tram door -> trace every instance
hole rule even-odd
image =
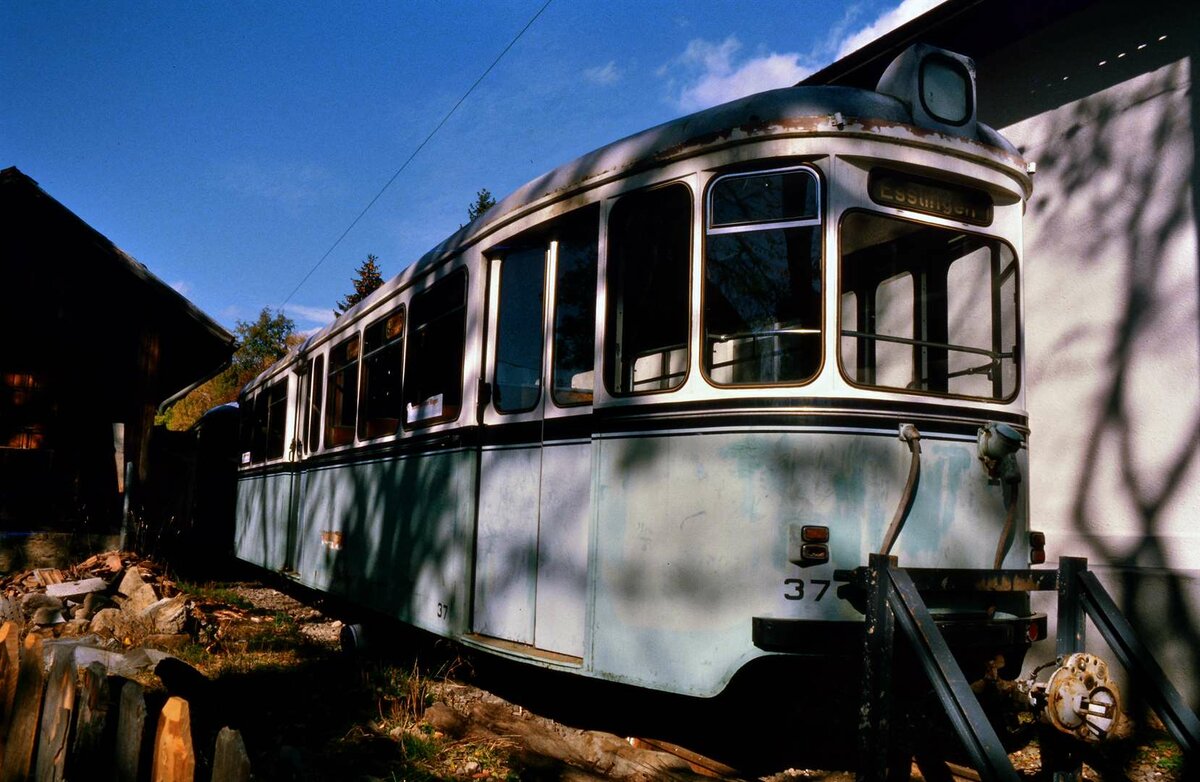
[[[587,220],[593,239],[582,243],[569,231],[501,250],[491,258],[488,380],[491,396],[483,411],[484,443],[482,448],[472,627],[476,633],[574,657],[583,657],[586,598],[591,467],[590,434],[572,435],[590,412],[594,334],[595,222]],[[571,331],[572,340],[559,337]]]

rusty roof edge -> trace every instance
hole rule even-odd
[[[460,228],[325,327],[311,335],[294,352],[304,354],[370,310],[420,276],[453,257],[458,252],[556,200],[640,170],[663,165],[723,139],[740,144],[753,139],[733,137],[739,133],[815,119],[827,122],[839,112],[847,119],[872,119],[915,127],[909,110],[898,98],[859,88],[833,85],[803,86],[779,88],[755,94],[668,121],[595,149],[522,185],[478,218]],[[1020,152],[992,129],[980,123],[977,137],[938,135],[986,149],[1000,162],[1019,168]],[[276,363],[247,384],[243,390],[260,385],[278,372]],[[806,132],[815,135],[821,132],[814,128]],[[830,127],[829,133],[844,134]]]

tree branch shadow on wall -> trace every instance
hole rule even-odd
[[[1101,561],[1115,569],[1114,597],[1152,650],[1173,652],[1163,666],[1176,684],[1200,684],[1200,640],[1193,580],[1170,550],[1175,540],[1168,517],[1178,515],[1195,476],[1200,413],[1194,394],[1196,376],[1181,379],[1194,395],[1169,414],[1174,420],[1166,437],[1162,426],[1153,425],[1154,437],[1147,437],[1150,396],[1176,379],[1171,372],[1195,372],[1196,356],[1170,356],[1159,362],[1172,343],[1195,348],[1197,325],[1195,275],[1180,286],[1179,241],[1198,226],[1198,182],[1193,161],[1198,139],[1196,94],[1186,86],[1194,83],[1197,58],[1193,55],[1141,78],[1136,91],[1091,94],[1061,112],[1055,122],[1068,128],[1040,151],[1038,166],[1056,182],[1058,198],[1034,196],[1029,216],[1046,230],[1070,231],[1085,213],[1101,230],[1073,235],[1085,273],[1107,274],[1096,259],[1120,257],[1118,309],[1106,325],[1067,331],[1049,354],[1055,361],[1080,350],[1100,355],[1083,451],[1070,458],[1079,463],[1070,505],[1071,524]],[[1107,536],[1105,526],[1115,514],[1129,521],[1131,538]],[[1141,704],[1135,691],[1130,705]]]

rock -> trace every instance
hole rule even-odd
[[[151,624],[154,633],[172,635],[183,632],[188,618],[187,607],[187,598],[183,593],[171,598],[164,598],[154,603],[147,608],[144,613]]]
[[[112,608],[99,610],[90,621],[89,628],[91,632],[117,639],[124,643],[130,644],[139,642],[150,630],[149,622],[143,618],[132,616],[124,610]]]
[[[467,719],[457,711],[443,702],[437,701],[425,709],[424,720],[436,730],[456,739],[465,734],[468,727]]]
[[[112,636],[118,635],[116,628],[123,620],[123,615],[121,610],[116,608],[107,608],[99,611],[89,620],[89,625],[91,632]]]
[[[46,594],[63,600],[79,600],[92,593],[102,591],[107,588],[107,584],[103,578],[89,578],[81,580],[48,585],[46,589]]]
[[[64,626],[61,632],[61,637],[77,637],[82,636],[88,633],[90,629],[90,620],[83,618],[75,618],[67,622]]]
[[[17,601],[6,597],[0,597],[0,623],[11,621],[19,622],[23,620],[20,605]]]
[[[66,621],[63,616],[61,608],[41,607],[34,611],[31,620],[33,624],[44,627],[53,625],[62,624]]]
[[[23,596],[21,600],[21,608],[26,617],[32,616],[40,609],[47,608],[59,611],[63,610],[63,602],[57,598],[53,597],[41,592],[30,592]]]
[[[146,584],[140,573],[140,570],[135,566],[127,569],[122,577],[117,589],[119,595],[126,598],[130,597],[137,589]]]
[[[75,611],[74,616],[78,618],[91,619],[97,611],[107,606],[109,602],[107,598],[97,593],[89,593],[84,599],[82,604]]]
[[[141,584],[128,598],[122,606],[122,610],[133,617],[140,617],[146,614],[147,610],[156,603],[159,599],[153,587],[148,584]]]

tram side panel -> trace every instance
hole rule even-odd
[[[700,696],[716,695],[742,665],[763,654],[752,642],[752,617],[859,622],[862,618],[837,592],[833,569],[859,567],[879,545],[904,490],[911,454],[894,432],[848,432],[715,432],[602,439],[599,444],[599,483],[593,654],[595,671],[606,678]],[[989,484],[975,457],[975,442],[938,439],[932,431],[924,441],[921,484],[906,525],[893,551],[905,565],[916,567],[990,567],[1005,516],[999,488]],[[789,526],[818,525],[830,528],[830,562],[803,568],[788,561]],[[1006,566],[1021,566],[1028,551],[1018,543],[1009,551]],[[814,648],[829,627],[813,624]],[[1026,528],[1023,510],[1016,526]]]
[[[238,477],[234,550],[237,558],[266,569],[281,570],[287,563],[287,527],[292,481],[291,472],[259,473],[244,473]]]
[[[475,454],[465,448],[439,451],[307,471],[296,541],[296,578],[307,586],[338,594],[417,627],[442,634],[460,633],[466,626],[466,553],[463,541],[470,540],[474,511]]]

